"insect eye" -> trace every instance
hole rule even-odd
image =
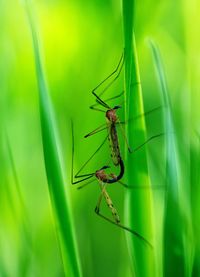
[[[112,109],[118,109],[122,107],[119,105],[116,106]]]
[[[105,166],[100,169],[103,170],[111,167],[109,166]]]

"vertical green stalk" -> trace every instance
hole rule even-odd
[[[199,230],[200,222],[199,212],[200,182],[200,170],[199,172],[200,166],[200,137],[197,133],[197,139],[195,136],[195,145],[193,140],[193,143],[191,146],[190,152],[191,156],[191,204],[193,213],[192,214],[193,225],[194,239],[195,248],[194,251],[194,259],[192,267],[192,276],[200,276],[200,234]]]
[[[142,93],[141,89],[137,56],[133,25],[134,17],[134,0],[123,0],[123,20],[124,32],[125,54],[125,68],[126,114],[126,118],[128,119],[143,113]],[[150,190],[128,190],[126,197],[126,224],[141,235],[151,243],[153,244],[152,235],[153,231],[152,216],[152,199]],[[127,234],[128,244],[132,261],[134,276],[147,277],[152,276],[156,276],[155,267],[154,250],[137,238],[130,234]],[[145,147],[137,152],[131,154],[126,152],[126,163],[127,181],[129,185],[149,185],[149,180]],[[143,143],[146,139],[145,135],[146,131],[145,129],[144,118],[141,117],[137,122],[129,122],[126,130],[128,141],[133,148]]]
[[[5,137],[6,147],[9,165],[11,169],[13,175],[15,187],[15,189],[12,193],[13,187],[13,186],[9,188],[9,190],[8,194],[10,198],[10,205],[12,208],[12,212],[14,215],[18,228],[20,225],[20,231],[21,237],[20,248],[18,254],[18,259],[19,275],[22,276],[26,275],[28,271],[29,265],[30,267],[32,244],[32,238],[31,236],[29,223],[26,205],[25,205],[23,197],[21,192],[19,179],[18,178],[17,170],[14,159],[13,154],[10,143],[7,133],[5,133]],[[22,215],[22,219],[18,220],[15,208],[15,200],[14,193],[17,194],[17,197],[19,200],[20,205],[23,212]]]
[[[163,236],[163,268],[164,276],[187,276],[187,263],[186,259],[187,251],[184,246],[184,240],[186,239],[185,228],[186,223],[183,218],[181,210],[179,181],[178,178],[178,165],[177,152],[172,114],[168,90],[166,80],[162,63],[159,51],[155,44],[151,40],[150,44],[157,75],[160,87],[161,96],[163,101],[164,111],[164,124],[165,128],[166,162],[166,169],[165,184],[167,188],[165,203],[164,229]]]
[[[60,246],[62,253],[63,262],[66,276],[73,277],[81,276],[78,256],[76,250],[73,232],[73,228],[69,206],[69,198],[65,198],[64,182],[63,177],[63,173],[61,169],[61,165],[58,153],[58,142],[54,119],[53,111],[51,105],[46,81],[41,59],[39,48],[39,42],[34,20],[32,8],[28,0],[26,3],[26,9],[29,21],[32,36],[35,59],[36,69],[39,91],[40,116],[42,136],[43,147],[45,164],[49,191],[56,224],[56,228]]]
[[[199,104],[200,99],[199,84],[200,71],[199,64],[200,53],[199,50],[200,45],[199,36],[199,29],[200,19],[199,15],[200,5],[199,1],[192,1],[184,0],[182,2],[184,10],[185,20],[185,27],[186,47],[185,51],[187,66],[187,74],[189,87],[190,103],[190,144],[190,179],[191,199],[192,217],[194,240],[194,260],[192,266],[192,276],[200,276],[200,234],[199,230],[200,222],[199,210],[200,194],[200,147],[199,124],[200,115]]]

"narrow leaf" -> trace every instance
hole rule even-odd
[[[169,92],[167,86],[166,79],[159,51],[157,47],[153,41],[150,41],[150,45],[152,53],[157,76],[160,87],[160,91],[163,102],[164,107],[165,107],[163,116],[166,136],[165,146],[166,150],[166,173],[165,182],[167,190],[165,201],[165,212],[164,221],[163,242],[164,244],[163,249],[163,269],[165,276],[187,276],[186,271],[186,265],[184,243],[185,230],[181,210],[180,195],[178,175],[178,160],[177,156],[175,134],[171,106],[169,96]]]
[[[63,179],[63,173],[61,169],[61,164],[58,153],[58,142],[54,119],[53,111],[51,105],[47,85],[40,55],[38,35],[36,31],[35,23],[32,10],[33,8],[27,0],[26,3],[26,9],[29,21],[32,36],[34,53],[39,92],[40,115],[42,136],[43,147],[45,164],[49,191],[57,229],[56,228],[62,253],[63,262],[66,276],[80,276],[80,272],[79,261],[76,250],[72,223],[69,206],[69,199],[65,197],[64,185],[66,185]]]
[[[136,44],[134,36],[133,24],[134,18],[134,0],[123,0],[123,20],[124,32],[125,54],[125,86],[126,119],[133,118],[139,114],[143,114],[143,106],[138,64],[137,57]],[[153,244],[152,233],[152,199],[150,190],[128,190],[126,198],[126,206],[125,213],[127,220],[127,225],[140,234],[152,244]],[[137,239],[133,235],[127,234],[128,244],[133,266],[134,276],[155,276],[155,262],[153,249],[143,244],[141,240]],[[146,150],[145,152],[145,145],[143,149],[135,153],[129,154],[126,150],[126,162],[127,184],[142,184],[140,186],[149,185],[149,179],[147,165]],[[126,132],[128,140],[131,146],[135,146],[142,144],[146,139],[145,135],[146,131],[145,129],[144,118],[140,117],[136,122],[130,122],[127,126]]]

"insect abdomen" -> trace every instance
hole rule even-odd
[[[111,151],[111,157],[115,166],[119,165],[120,158],[121,160],[120,153],[118,137],[115,125],[114,124],[110,124],[109,129],[108,127],[109,137],[109,143]]]

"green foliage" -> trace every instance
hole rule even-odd
[[[182,276],[186,276],[186,269],[187,263],[185,255],[186,255],[184,247],[184,238],[188,235],[185,232],[185,223],[184,219],[182,215],[181,208],[178,172],[178,163],[174,128],[171,105],[169,98],[169,94],[163,67],[158,49],[154,43],[150,40],[150,44],[152,52],[160,87],[161,95],[163,102],[163,113],[164,127],[166,140],[165,144],[166,152],[166,164],[165,183],[166,187],[165,206],[164,216],[163,251],[163,260],[164,266],[163,270],[166,275],[175,276],[175,275]],[[176,222],[180,223],[176,226]],[[174,266],[170,265],[174,264]]]
[[[73,228],[72,221],[70,217],[69,204],[65,199],[64,182],[63,174],[59,157],[58,142],[56,130],[54,123],[54,118],[49,97],[48,90],[42,65],[38,39],[34,22],[32,8],[28,2],[26,7],[32,35],[35,60],[38,83],[41,126],[43,146],[45,165],[49,188],[49,191],[53,208],[53,212],[55,215],[56,227],[58,234],[60,246],[63,256],[62,258],[65,269],[66,276],[80,276],[80,271],[78,257],[75,248],[75,243],[73,235]]]
[[[80,1],[32,1],[37,20],[31,23],[32,9],[29,9],[29,20],[22,1],[0,1],[0,60],[0,90],[0,158],[1,162],[0,173],[0,223],[0,276],[107,276],[111,277],[122,276],[200,276],[200,223],[199,210],[200,192],[199,163],[200,159],[199,120],[199,78],[200,74],[199,59],[199,3],[188,1],[159,1],[153,0],[135,1],[131,0],[115,1]],[[155,138],[130,155],[119,129],[121,151],[125,164],[125,175],[122,181],[130,186],[137,186],[137,189],[126,189],[117,183],[106,187],[120,216],[121,223],[137,232],[152,244],[153,248],[135,236],[97,216],[94,211],[100,193],[98,182],[95,181],[79,191],[76,185],[72,186],[70,180],[72,152],[70,118],[73,118],[75,144],[74,173],[76,173],[102,142],[106,135],[106,130],[84,140],[84,135],[105,123],[105,114],[90,110],[89,106],[95,102],[91,90],[114,70],[124,48],[125,56],[124,69],[119,79],[102,95],[105,100],[118,94],[125,90],[125,102],[123,97],[112,100],[109,104],[122,106],[119,112],[121,120],[127,122],[125,129],[130,147],[134,149],[152,136],[163,133],[162,137]],[[107,142],[81,173],[90,173],[109,163],[113,172],[119,171],[112,164]],[[104,201],[100,211],[106,216],[112,217]],[[156,111],[143,116],[137,116],[158,107]],[[148,37],[152,38],[150,51],[146,42]]]
[[[124,29],[125,53],[125,69],[126,115],[127,119],[136,117],[138,115],[143,113],[142,93],[139,72],[136,47],[133,31],[133,1],[129,1],[123,0],[123,7]],[[134,230],[135,230],[147,240],[152,240],[152,206],[151,191],[147,189],[147,190],[138,189],[137,191],[131,189],[127,192],[126,203],[126,208],[125,213],[127,217],[126,223]],[[133,271],[136,276],[155,276],[155,263],[153,249],[148,245],[142,245],[142,241],[137,239],[131,234],[127,234],[129,249],[133,265]],[[141,152],[126,153],[127,164],[126,169],[128,173],[127,181],[130,186],[136,185],[141,186],[150,186],[147,165],[147,160],[144,148]],[[137,146],[145,142],[145,131],[144,118],[142,117],[135,122],[130,122],[127,126],[127,137],[129,142],[133,145]],[[154,242],[150,242],[152,246]]]

